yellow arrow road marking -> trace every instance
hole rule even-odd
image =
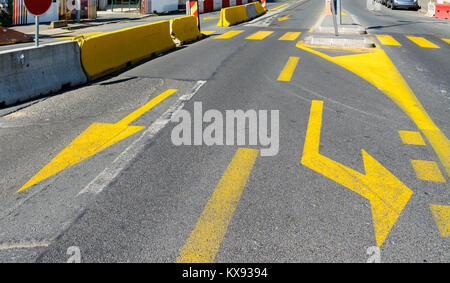
[[[173,89],[169,89],[124,118],[116,124],[94,123],[90,126],[64,149],[52,160],[34,176],[21,188],[17,192],[22,191],[53,175],[58,173],[78,163],[116,143],[136,133],[145,128],[141,126],[129,126],[127,125],[158,104],[169,96],[178,90]]]
[[[202,213],[176,261],[178,263],[213,263],[218,250],[228,228],[229,223],[235,210],[259,152],[260,150],[244,148],[239,148],[215,189],[210,199],[204,209]]]
[[[339,56],[333,57],[320,52],[305,45],[301,41],[297,43],[297,47],[317,55],[338,65],[350,71],[363,78],[375,86],[393,100],[414,122],[428,140],[439,158],[449,177],[450,175],[450,142],[429,116],[400,73],[384,51],[380,48],[370,49],[366,49],[364,54],[360,54]]]
[[[278,20],[278,21],[282,21],[289,20],[290,19],[290,15],[287,15],[283,17],[279,17]]]
[[[321,127],[322,123],[323,101],[312,101],[310,114],[301,163],[305,166],[329,178],[347,188],[359,194],[369,200],[371,204],[372,214],[376,240],[379,248],[382,245],[388,234],[410,198],[413,192],[364,150],[362,148],[362,155],[366,173],[364,175],[333,160],[320,154],[319,151]]]

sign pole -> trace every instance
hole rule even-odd
[[[38,47],[39,45],[39,16],[37,15],[35,15],[35,46]]]
[[[41,15],[45,13],[51,6],[52,2],[52,0],[23,0],[25,6],[29,13],[35,16],[35,37],[34,39],[36,48],[38,45],[39,47],[39,15]]]
[[[338,30],[338,28],[336,18],[336,8],[335,6],[336,2],[334,2],[339,0],[330,0],[331,2],[330,1],[332,11],[332,15],[333,23],[335,31],[335,35],[337,36],[339,35]]]
[[[342,25],[342,1],[340,0],[336,0],[338,1],[337,5],[338,9],[337,8],[338,12],[337,10],[339,24]]]
[[[198,26],[199,32],[201,28],[200,27],[200,14],[198,0],[196,0],[197,4],[197,14],[198,22]]]
[[[76,22],[79,23],[80,23],[81,11],[81,0],[74,0],[76,1],[75,5],[76,3]]]

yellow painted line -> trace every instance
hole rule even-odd
[[[406,36],[408,39],[412,41],[419,46],[425,48],[440,48],[440,47],[426,39],[422,37],[408,36]]]
[[[308,31],[308,33],[312,33],[313,32],[315,27],[318,25],[319,21],[321,21],[324,16],[325,18],[325,10],[323,10],[315,22]]]
[[[228,39],[233,37],[243,32],[243,30],[231,30],[233,31],[229,31],[223,34],[216,37],[214,38],[221,39]]]
[[[239,148],[216,187],[210,199],[206,205],[199,219],[176,260],[177,263],[213,263],[228,228],[229,223],[233,215],[242,193],[253,167],[259,152],[257,149]]]
[[[375,235],[378,247],[381,246],[409,200],[413,192],[362,148],[362,154],[365,171],[364,175],[319,153],[323,108],[323,101],[319,101],[313,100],[312,102],[301,162],[301,164],[325,176],[369,200],[371,207]]]
[[[418,179],[429,181],[440,182],[446,182],[446,181],[441,172],[438,166],[435,161],[415,160],[411,160],[411,163],[416,174]]]
[[[283,36],[278,39],[278,40],[282,40],[293,41],[295,40],[300,36],[301,32],[286,32]]]
[[[210,20],[214,19],[218,19],[221,17],[206,17],[202,19],[205,20]]]
[[[207,35],[209,35],[214,33],[217,31],[203,31],[200,33]]]
[[[259,31],[247,37],[246,39],[253,40],[262,40],[267,37],[273,33],[273,31]]]
[[[450,43],[450,39],[444,38],[442,38],[440,39],[448,43],[449,45]]]
[[[268,10],[269,11],[274,11],[286,6],[290,4],[288,3],[286,4],[284,4],[276,7]]]
[[[381,44],[385,45],[396,46],[401,46],[401,45],[393,36],[389,35],[376,35],[377,39],[379,40]]]
[[[277,80],[280,81],[290,81],[292,77],[300,58],[298,57],[290,57],[284,67],[279,76]]]
[[[344,68],[352,72],[371,83],[396,103],[411,119],[426,138],[439,158],[449,177],[450,175],[450,142],[443,132],[439,128],[430,117],[402,76],[385,52],[381,48],[367,49],[363,53],[350,55],[337,56],[333,57],[304,45],[302,41],[299,41],[296,46],[311,53],[315,54]]]
[[[116,124],[98,123],[94,123],[91,125],[65,148],[54,158],[46,165],[21,188],[16,192],[20,192],[40,182],[45,179],[62,171],[90,157],[112,145],[136,133],[145,128],[141,126],[129,126],[130,123],[161,102],[169,96],[177,91],[176,89],[169,89],[156,97],[117,123]]]
[[[71,36],[76,32],[74,31],[70,32],[64,32],[52,35],[49,35],[50,38],[57,38],[67,36]]]
[[[415,131],[398,131],[399,135],[400,136],[403,143],[406,144],[417,145],[421,145],[425,146],[426,144],[422,137],[420,133]]]
[[[431,210],[436,223],[441,236],[444,237],[449,237],[450,235],[450,206],[431,204],[430,205],[430,210]]]
[[[65,37],[67,36],[61,36],[57,38],[59,39],[72,39],[72,40],[82,37],[88,37],[96,35],[101,34],[101,32],[90,32],[92,33],[88,33],[78,34],[69,36]]]

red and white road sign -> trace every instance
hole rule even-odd
[[[37,16],[40,15],[44,14],[50,7],[52,2],[52,0],[24,0],[24,3],[28,11],[32,14]]]
[[[197,1],[190,1],[190,9],[191,15],[193,15],[197,17],[197,18],[199,17],[199,13],[198,8]]]
[[[266,0],[261,0],[261,4],[264,9],[267,10],[267,5]]]

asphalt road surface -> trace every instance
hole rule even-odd
[[[208,37],[86,85],[31,102],[0,110],[0,262],[67,262],[69,247],[77,247],[84,262],[366,262],[378,247],[381,262],[450,262],[448,169],[450,126],[450,21],[429,18],[412,11],[368,11],[361,0],[343,0],[344,10],[357,18],[392,62],[384,76],[375,76],[375,80],[391,77],[394,82],[386,81],[387,91],[352,70],[330,60],[366,52],[303,48],[301,43],[324,10],[323,0],[269,2],[269,9],[281,7],[258,19],[229,28],[216,28],[218,13],[205,14],[201,27]],[[235,110],[251,111],[259,122],[235,129],[225,116]],[[177,145],[180,124],[173,118],[182,116],[191,118],[191,136],[185,144]],[[386,94],[399,82],[399,72],[412,92],[398,97]],[[207,127],[213,121],[224,124],[214,134],[216,144],[208,145]],[[420,115],[419,102],[435,127]],[[366,72],[379,72],[375,61]],[[235,137],[243,133],[248,137],[241,144]],[[121,128],[118,135],[109,135],[116,127]],[[208,110],[214,118],[202,117]],[[417,100],[408,100],[413,92]]]

